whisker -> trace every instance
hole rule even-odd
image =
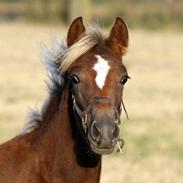
[[[117,142],[118,150],[119,150],[122,155],[123,153],[123,152],[119,143],[119,141]]]

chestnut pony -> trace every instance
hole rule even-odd
[[[115,22],[108,37],[104,37],[97,27],[89,27],[85,28],[81,17],[75,19],[69,28],[66,41],[62,43],[54,41],[55,45],[49,52],[48,48],[44,50],[44,63],[47,69],[50,80],[48,84],[49,90],[49,96],[40,111],[32,111],[29,120],[22,133],[0,146],[0,183],[97,183],[100,181],[101,167],[101,156],[112,152],[120,140],[119,135],[119,126],[122,103],[122,94],[125,83],[129,77],[126,69],[122,61],[122,57],[125,52],[128,45],[128,31],[127,26],[122,18],[117,17]]]

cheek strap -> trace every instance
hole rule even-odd
[[[122,106],[121,104],[121,111],[123,108],[127,119],[128,120],[129,120],[129,116],[124,103],[123,98],[121,102]]]
[[[82,122],[82,126],[83,126],[85,133],[87,129],[87,128],[86,124],[87,125],[88,116],[86,112],[81,110],[77,103],[76,102],[74,95],[72,95],[73,104],[73,108],[76,112],[80,118]]]

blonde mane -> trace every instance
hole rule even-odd
[[[50,50],[46,46],[42,46],[42,50],[43,62],[46,68],[49,77],[51,81],[47,82],[48,87],[50,92],[49,96],[45,101],[43,104],[42,108],[39,110],[35,110],[31,109],[29,112],[28,116],[28,120],[22,131],[22,134],[30,132],[35,129],[37,128],[43,123],[44,119],[44,110],[49,107],[52,93],[56,94],[57,96],[61,95],[65,85],[63,74],[66,72],[73,62],[92,48],[96,45],[99,44],[104,41],[104,37],[99,30],[99,27],[95,26],[89,27],[87,27],[85,35],[71,46],[69,48],[67,45],[65,41],[60,42],[54,35],[52,38],[52,45]]]
[[[103,39],[103,37],[98,29],[91,27],[88,29],[87,30],[86,35],[77,42],[70,47],[67,51],[63,57],[63,58],[58,59],[58,63],[59,61],[61,63],[60,70],[63,72],[65,72],[74,61],[78,58],[96,45],[100,43]]]
[[[61,73],[64,73],[70,66],[73,62],[88,51],[96,45],[103,41],[104,40],[104,36],[101,33],[98,26],[91,26],[87,27],[85,34],[82,38],[75,42],[72,46],[68,47],[67,46],[64,40],[59,46],[58,41],[54,41],[53,44],[57,43],[56,47],[54,46],[53,45],[51,51],[44,51],[45,58],[45,62],[48,62],[48,60],[60,65],[60,67],[59,68]]]

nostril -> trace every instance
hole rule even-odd
[[[91,129],[91,136],[94,140],[99,141],[100,131],[100,129],[97,125],[96,121],[95,120],[92,124]]]
[[[115,139],[118,138],[119,134],[119,128],[116,124],[113,128],[113,136]]]

